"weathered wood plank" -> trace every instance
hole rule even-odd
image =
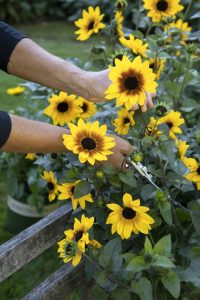
[[[33,225],[17,235],[16,236],[0,246],[0,282],[2,281],[25,265],[40,254],[53,245],[63,237],[63,232],[66,228],[67,220],[72,213],[71,204],[67,204],[62,206],[55,211],[50,214]]]
[[[84,280],[84,268],[83,263],[82,263],[75,268],[73,268],[71,264],[64,265],[64,266],[59,269],[43,282],[37,287],[34,289],[21,300],[63,300],[67,300],[69,295],[74,291],[79,290],[81,290],[81,287],[84,286],[85,281]]]

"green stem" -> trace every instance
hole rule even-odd
[[[149,233],[149,237],[153,246],[155,246],[155,243],[152,235],[150,231]]]
[[[190,0],[190,3],[189,3],[184,15],[183,20],[183,22],[186,18],[188,14],[192,4],[192,0]]]
[[[174,221],[177,227],[178,231],[182,237],[183,230],[184,230],[176,214],[176,212],[174,206],[175,201],[168,186],[165,174],[165,170],[163,166],[162,161],[160,158],[158,158],[159,160],[163,182],[164,185],[166,189],[167,190],[170,197],[169,199],[171,204],[171,210]]]
[[[145,131],[146,132],[148,126],[145,119],[142,111],[140,105],[137,106],[139,106],[139,110],[141,117],[141,119],[143,123]]]

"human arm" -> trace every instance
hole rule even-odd
[[[0,151],[12,152],[25,153],[54,153],[65,152],[67,151],[63,143],[63,134],[70,134],[70,131],[68,129],[60,127],[37,121],[29,120],[25,118],[13,115],[7,115],[6,127],[4,122],[6,119],[2,120],[2,114],[4,117],[6,113],[0,111],[0,124],[1,134],[9,125],[10,129],[6,134],[8,135],[6,140],[4,144],[0,149]],[[132,146],[126,141],[117,136],[113,136],[117,145],[112,149],[113,154],[108,156],[108,160],[103,163],[108,163],[114,166],[115,168],[120,169],[124,159],[124,155],[130,154],[132,150]]]
[[[51,54],[21,33],[4,22],[0,22],[0,68],[9,73],[17,76],[46,86],[51,88],[56,89],[81,96],[91,101],[97,102],[101,102],[105,100],[105,91],[110,84],[110,80],[108,78],[108,74],[109,70],[105,70],[97,72],[84,71],[71,63],[56,56]],[[147,93],[147,100],[141,110],[146,110],[146,107],[152,107],[151,95]]]

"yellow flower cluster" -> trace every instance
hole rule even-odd
[[[74,95],[69,95],[65,92],[60,92],[59,95],[52,95],[48,100],[50,103],[50,105],[44,109],[44,114],[52,118],[54,126],[55,125],[60,125],[62,126],[76,120],[76,119],[82,117],[80,118],[86,119],[92,117],[96,112],[96,105],[93,103],[81,97],[78,97],[78,98]]]
[[[86,247],[96,248],[97,249],[101,247],[101,245],[98,241],[91,239],[90,238],[88,231],[90,230],[94,223],[94,217],[88,218],[87,216],[86,218],[84,214],[81,217],[81,221],[80,221],[76,218],[75,217],[74,228],[72,229],[67,230],[63,233],[65,234],[65,238],[59,242],[58,243],[59,247],[58,251],[60,254],[60,258],[62,258],[65,264],[71,261],[72,261],[72,265],[75,266],[80,262],[83,254],[85,253]]]

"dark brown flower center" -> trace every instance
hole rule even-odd
[[[170,130],[173,126],[173,123],[171,122],[167,122],[166,124],[167,124],[169,128]]]
[[[82,237],[84,232],[83,231],[79,231],[77,232],[76,232],[75,236],[75,240],[76,242],[80,240]]]
[[[72,244],[70,243],[71,244],[67,244],[65,250],[66,254],[69,254],[67,255],[71,254],[72,248]]]
[[[136,216],[136,212],[132,209],[128,207],[127,207],[123,209],[122,214],[125,219],[129,219],[129,220],[134,218]]]
[[[74,185],[71,189],[71,193],[74,194],[74,191],[75,187]]]
[[[90,150],[94,150],[96,147],[96,143],[94,139],[87,137],[86,137],[81,140],[81,144],[84,150],[85,149]]]
[[[154,63],[152,63],[148,66],[153,70],[154,68]]]
[[[157,2],[156,6],[159,11],[166,11],[168,7],[168,2],[164,0],[161,0]]]
[[[83,111],[83,112],[87,112],[88,110],[88,105],[85,103],[83,103],[83,105],[81,107]]]
[[[54,188],[54,184],[52,182],[48,182],[47,184],[47,188],[50,190],[53,190]]]
[[[123,123],[123,124],[127,124],[130,123],[130,120],[128,117],[124,118]]]
[[[94,26],[94,21],[93,21],[91,22],[90,22],[88,26],[88,30],[92,30]]]
[[[69,107],[68,103],[64,102],[62,102],[58,104],[57,109],[59,112],[63,112],[62,113],[67,111]]]
[[[119,54],[115,56],[113,60],[113,66],[116,66],[115,61],[117,59],[122,60],[123,58],[123,54]]]
[[[198,175],[200,175],[200,165],[197,170]]]
[[[138,88],[139,83],[136,77],[132,76],[128,77],[125,79],[124,84],[125,88],[129,90],[133,90],[137,88]]]

